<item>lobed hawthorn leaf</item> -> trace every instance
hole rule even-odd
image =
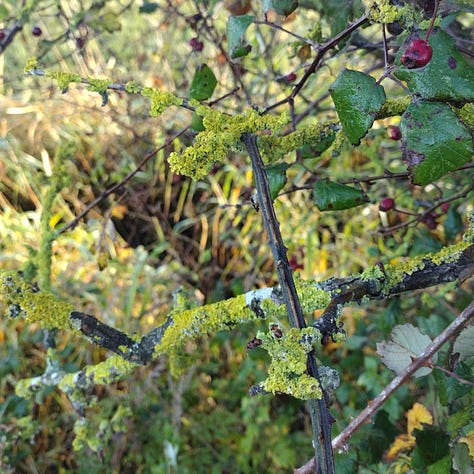
[[[343,129],[349,140],[354,145],[358,145],[371,127],[379,111],[386,99],[385,92],[382,86],[376,83],[375,79],[371,76],[362,72],[345,69],[339,75],[329,90]]]
[[[474,67],[461,54],[456,47],[454,38],[442,30],[434,30],[428,39],[433,51],[433,57],[426,66],[414,69],[408,69],[402,66],[400,60],[405,48],[401,47],[394,62],[398,67],[394,73],[397,78],[405,82],[410,90],[425,99],[451,100],[455,101],[470,102],[474,100]],[[419,32],[421,37],[424,37],[423,32]]]
[[[242,15],[240,16],[229,16],[227,23],[227,38],[229,55],[231,59],[236,59],[247,55],[251,51],[251,46],[245,42],[244,35],[247,29],[254,20],[254,15]]]
[[[431,339],[426,335],[422,333],[419,329],[411,324],[396,325],[391,334],[392,342],[387,342],[377,343],[376,350],[382,361],[388,368],[394,371],[398,376],[411,362],[422,354],[427,346],[431,343]],[[428,367],[422,367],[414,373],[415,378],[430,374],[432,369]],[[433,362],[436,362],[436,353],[432,358]]]
[[[414,184],[423,185],[430,183],[465,164],[470,160],[474,152],[473,141],[470,131],[458,118],[447,104],[435,102],[421,101],[411,103],[402,116],[400,127],[402,134],[402,158],[407,166],[411,180]]]
[[[314,185],[314,202],[320,211],[331,211],[347,209],[361,205],[364,203],[370,201],[368,197],[362,190],[330,181],[326,179],[317,181]]]
[[[190,88],[189,97],[192,99],[201,100],[205,100],[211,97],[217,84],[217,80],[212,70],[206,64],[202,64],[196,69]]]

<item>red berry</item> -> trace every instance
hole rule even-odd
[[[86,40],[82,37],[77,37],[75,41],[76,41],[76,46],[79,50],[80,49],[84,48]]]
[[[388,137],[392,140],[400,140],[402,137],[402,135],[399,127],[397,126],[389,126],[388,128],[387,126],[387,131]]]
[[[198,39],[200,38],[194,37],[189,40],[189,45],[192,47],[193,51],[202,51],[204,46],[203,42]]]
[[[379,210],[384,212],[388,212],[390,210],[394,208],[395,202],[393,198],[384,198],[379,204]]]
[[[42,35],[42,31],[40,27],[36,26],[32,28],[32,34],[33,36],[37,36],[37,37]]]
[[[407,47],[404,52],[401,58],[401,62],[406,68],[411,69],[419,68],[427,65],[430,61],[433,53],[432,48],[428,42],[424,40],[420,39],[414,39]]]
[[[422,218],[422,222],[431,230],[433,230],[437,228],[437,224],[438,225],[435,217],[431,215],[428,215]]]
[[[446,203],[441,204],[440,209],[443,213],[447,213],[450,207],[450,203],[448,202],[444,202]]]
[[[286,80],[289,82],[292,82],[296,80],[297,76],[298,75],[294,72],[290,73],[286,76]]]
[[[1,41],[6,37],[6,33],[4,31],[0,30],[0,41]]]

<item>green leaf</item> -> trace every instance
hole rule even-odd
[[[376,83],[375,79],[369,75],[361,72],[345,69],[340,74],[329,90],[337,111],[342,127],[350,142],[354,145],[358,145],[372,125],[380,109],[384,103],[386,98],[384,90],[382,86]]]
[[[447,216],[444,222],[444,230],[446,239],[450,241],[454,240],[457,235],[463,230],[463,221],[460,215],[455,207],[451,206],[448,211]]]
[[[411,324],[396,325],[391,334],[392,342],[387,342],[377,343],[377,353],[380,357],[383,363],[397,374],[402,373],[411,362],[422,354],[427,346],[431,343],[431,339],[426,335],[421,333],[420,330]],[[414,373],[415,378],[431,373],[432,369],[428,367],[422,367]],[[436,362],[436,354],[432,358],[433,362]]]
[[[286,172],[289,166],[287,163],[279,163],[271,166],[266,167],[266,171],[269,183],[270,193],[272,200],[276,198],[281,189],[283,188],[287,181]]]
[[[400,48],[395,63],[400,66],[394,73],[397,78],[406,82],[409,89],[423,98],[446,100],[460,100],[467,102],[474,100],[474,67],[460,54],[455,45],[455,40],[443,30],[434,30],[429,38],[429,42],[433,50],[432,60],[425,67],[414,69],[408,69],[401,66],[400,60],[405,48]],[[422,31],[419,35],[423,38]]]
[[[450,437],[443,431],[436,427],[426,426],[422,430],[416,429],[412,431],[416,439],[416,444],[412,454],[412,466],[416,472],[423,472],[423,468],[431,465],[440,460],[449,454],[449,445]],[[443,473],[450,471],[443,471]]]
[[[203,124],[203,117],[193,112],[190,125],[191,129],[195,132],[200,132],[205,130],[205,128]]]
[[[217,84],[217,80],[213,72],[206,64],[202,64],[197,68],[192,81],[190,89],[189,96],[192,99],[201,100],[205,100],[211,97]]]
[[[344,185],[326,180],[319,180],[314,185],[314,202],[320,211],[330,211],[347,209],[361,205],[364,203],[369,201],[368,197],[362,190],[354,188],[350,186]]]
[[[250,15],[243,15],[241,16],[229,16],[227,23],[227,37],[229,54],[232,60],[234,59],[245,56],[250,52],[251,46],[246,43],[244,39],[244,35],[247,29],[254,20],[254,16]]]
[[[311,141],[306,142],[302,147],[298,148],[298,150],[300,153],[300,157],[304,159],[313,158],[320,156],[323,152],[327,150],[334,141],[336,136],[336,133],[331,133],[319,141],[311,143]]]
[[[474,357],[474,343],[473,345],[474,337],[474,326],[471,325],[463,329],[458,336],[454,344],[453,349],[453,353],[460,353],[459,361],[463,361],[469,358]]]
[[[159,8],[159,4],[156,2],[143,2],[143,3],[139,8],[139,13],[149,14],[154,12]]]
[[[264,3],[263,8],[266,13],[268,10],[272,9],[278,14],[283,16],[287,16],[293,12],[298,6],[298,0],[269,0],[262,2]]]
[[[413,184],[424,185],[430,183],[468,162],[474,152],[472,137],[469,130],[457,117],[448,105],[442,103],[421,101],[411,103],[402,116],[400,127],[402,134],[402,158],[407,166]]]

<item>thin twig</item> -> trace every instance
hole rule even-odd
[[[322,45],[318,45],[316,57],[308,68],[300,81],[295,86],[289,96],[267,107],[264,111],[265,113],[279,106],[287,103],[296,97],[312,74],[315,73],[322,59],[327,52],[348,36],[354,31],[363,25],[368,21],[368,16],[364,14],[352,24],[333,38],[332,38]]]
[[[145,165],[149,160],[156,156],[156,154],[171,144],[176,139],[185,133],[189,128],[189,126],[182,129],[170,138],[160,147],[147,154],[134,170],[127,175],[119,182],[115,184],[103,192],[93,201],[79,214],[71,221],[57,231],[58,235],[76,226],[81,219],[90,212],[90,210],[110,195],[119,189],[132,179]]]

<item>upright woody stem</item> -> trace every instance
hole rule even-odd
[[[256,136],[250,133],[243,133],[242,138],[250,157],[257,189],[257,201],[261,210],[265,229],[267,233],[270,246],[275,263],[282,294],[286,307],[291,327],[300,328],[307,327],[296,289],[291,269],[287,256],[287,249],[284,244],[270,194],[268,179],[263,161],[258,148]],[[330,474],[335,473],[330,431],[332,419],[323,396],[322,400],[309,400],[308,406],[312,421],[314,436],[315,460],[314,472],[321,474]],[[318,369],[314,355],[310,354],[307,361],[308,373],[319,381]]]

